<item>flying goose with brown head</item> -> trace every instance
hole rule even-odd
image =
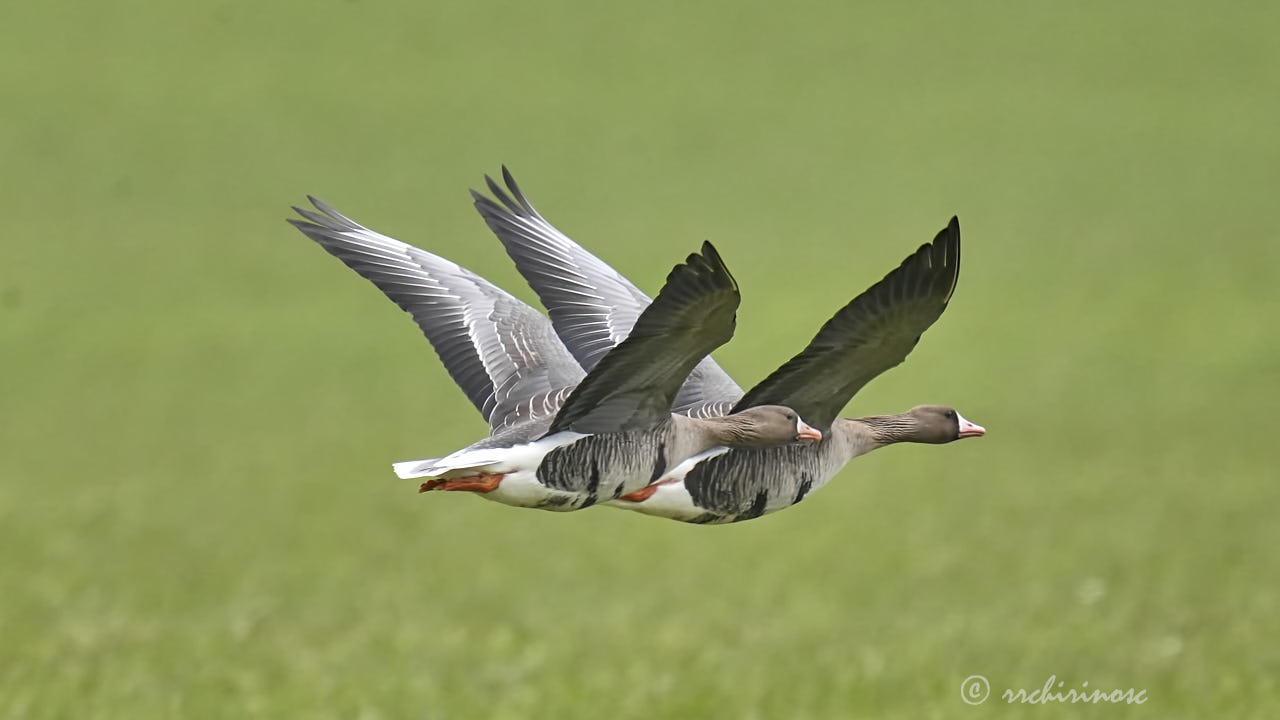
[[[571,511],[642,489],[686,459],[713,447],[771,445],[818,440],[821,436],[789,408],[767,404],[726,416],[699,419],[671,413],[670,408],[684,379],[704,355],[732,338],[740,296],[735,280],[710,242],[672,270],[657,298],[637,315],[625,339],[610,348],[587,374],[567,351],[545,316],[473,273],[449,261],[366,228],[312,197],[316,211],[294,208],[303,217],[289,222],[378,288],[412,316],[441,359],[449,373],[491,426],[489,436],[443,458],[395,463],[399,477],[422,479],[421,491],[469,491],[509,505]]]
[[[641,490],[623,496],[610,504],[688,522],[719,523],[750,519],[796,504],[824,485],[853,458],[889,444],[907,442],[939,444],[984,434],[985,430],[946,406],[925,405],[894,415],[847,418],[837,416],[856,392],[879,374],[901,363],[927,328],[943,313],[958,279],[960,247],[959,221],[954,217],[932,242],[922,246],[898,267],[835,314],[802,351],[742,396],[733,380],[707,357],[682,386],[675,409],[688,414],[716,414],[775,402],[794,408],[825,435],[816,445],[767,448],[715,448],[685,462]],[[473,190],[474,204],[546,307],[557,334],[584,367],[608,347],[609,340],[626,335],[628,321],[644,308],[647,297],[617,272],[556,229],[535,210],[504,167],[505,190],[491,178],[485,178],[496,201]]]

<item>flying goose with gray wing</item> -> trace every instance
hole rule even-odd
[[[954,217],[945,229],[882,280],[843,308],[825,324],[808,347],[742,397],[723,390],[723,384],[692,375],[681,391],[699,399],[701,406],[722,412],[772,402],[792,407],[808,420],[811,413],[832,430],[818,445],[765,448],[715,449],[689,461],[615,505],[687,521],[720,522],[748,519],[795,504],[823,486],[852,458],[886,444],[898,442],[936,442],[977,436],[986,431],[945,406],[921,406],[896,415],[836,419],[836,415],[858,390],[877,375],[902,362],[923,333],[946,308],[958,279],[960,238],[958,222]],[[545,304],[570,295],[574,288],[628,285],[624,277],[540,218],[505,168],[503,173],[510,196],[486,178],[500,205],[473,191],[476,205],[525,278]],[[643,301],[626,293],[613,293],[596,304],[611,304],[614,315],[635,314]],[[555,327],[576,357],[587,348],[574,347],[580,337]],[[521,229],[535,217],[538,231]],[[599,338],[590,349],[599,350]]]
[[[304,220],[290,220],[301,231],[368,280],[413,317],[455,381],[490,424],[489,436],[446,457],[395,464],[399,476],[425,479],[420,490],[467,490],[504,504],[560,510],[578,509],[640,488],[677,463],[711,446],[727,443],[737,446],[783,444],[818,436],[789,409],[766,405],[738,414],[701,421],[670,415],[669,404],[692,366],[708,351],[731,338],[738,299],[736,284],[711,246],[675,268],[655,302],[639,314],[634,332],[585,374],[557,337],[547,318],[482,278],[442,258],[368,229],[314,198],[316,211],[294,208]]]

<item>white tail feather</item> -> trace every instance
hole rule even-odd
[[[458,477],[489,472],[503,473],[520,470],[536,471],[544,456],[551,450],[571,443],[585,436],[571,431],[563,431],[534,441],[504,448],[463,449],[443,458],[399,462],[392,465],[398,477],[405,479]]]
[[[393,464],[393,468],[398,477],[402,479],[436,478],[449,474],[458,475],[458,471],[473,470],[478,473],[505,459],[505,452],[463,452],[442,458],[399,462]]]
[[[393,468],[396,475],[402,479],[409,479],[426,476],[424,474],[429,474],[430,468],[441,460],[441,458],[434,458],[434,459],[407,461],[393,463]]]

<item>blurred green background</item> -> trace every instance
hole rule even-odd
[[[640,3],[122,2],[12,4],[0,24],[0,182],[6,199],[0,262],[0,718],[405,718],[1274,717],[1280,705],[1280,494],[1275,477],[1280,252],[1274,216],[1280,183],[1280,7],[1272,3]],[[530,301],[533,297],[472,209],[466,191],[507,162],[545,216],[653,293],[674,262],[707,238],[718,244],[745,291],[737,338],[716,357],[746,386],[792,355],[830,314],[958,214],[964,231],[964,269],[952,306],[908,360],[855,398],[850,414],[895,412],[923,402],[950,403],[991,431],[986,439],[942,447],[896,447],[859,460],[809,502],[765,519],[727,527],[691,527],[605,508],[567,515],[518,510],[466,496],[420,496],[390,474],[391,461],[442,454],[477,438],[485,428],[406,316],[283,221],[312,192],[372,227],[460,262]],[[1071,687],[1146,689],[1143,707],[1007,706],[1003,688],[1040,688],[1052,674]],[[977,710],[960,701],[960,681],[976,673],[990,678],[993,696]]]

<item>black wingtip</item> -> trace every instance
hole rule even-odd
[[[738,293],[738,284],[718,251],[709,241],[704,241],[699,252],[689,254],[683,263],[676,265],[668,275],[663,288],[693,282],[703,286],[705,290],[730,290]]]
[[[958,282],[960,258],[960,233],[958,217],[953,215],[946,226],[937,233],[931,242],[921,246],[915,253],[904,261],[897,272],[920,278],[944,307],[948,304]],[[886,282],[895,273],[891,273],[885,278]]]
[[[729,287],[736,291],[738,289],[738,285],[727,265],[718,251],[710,241],[704,241],[701,248],[703,256],[706,260],[714,273],[721,275],[726,279]]]
[[[307,198],[315,209],[304,208],[293,204],[290,208],[302,219],[294,218],[286,218],[287,222],[304,232],[308,232],[308,229],[323,230],[331,225],[334,221],[328,206],[314,196],[308,195]]]
[[[960,239],[960,230],[958,217],[953,215],[946,227],[936,235],[934,242],[945,241],[958,246]]]
[[[517,183],[514,177],[505,164],[502,167],[504,181],[515,199],[529,217],[540,217],[538,212],[526,197]]]
[[[316,196],[308,194],[307,199],[313,207],[329,220],[343,224],[355,225],[356,223],[333,207]],[[301,215],[320,224],[324,224],[322,221],[316,220],[315,211],[309,210],[303,210],[296,207],[294,209]]]
[[[291,209],[299,216],[309,219],[308,214],[314,211],[303,208],[297,205],[290,205]],[[286,218],[286,222],[297,227],[301,228],[302,224],[307,224],[302,220],[295,218]],[[317,199],[310,195],[306,195],[307,199],[311,202],[313,206],[316,206]]]
[[[943,255],[941,259],[945,264],[952,266],[952,290],[954,290],[955,277],[958,273],[958,269],[960,258],[960,248],[961,236],[958,217],[953,215],[946,228],[939,232],[934,241],[934,246],[939,246]]]
[[[486,185],[489,191],[498,202],[505,206],[508,212],[515,212],[516,206],[506,193],[490,175],[484,175]],[[483,202],[496,208],[498,204],[488,198],[484,198]]]
[[[501,185],[490,175],[485,174],[485,183],[490,193],[497,202],[478,193],[473,188],[471,192],[478,209],[485,207],[500,211],[504,211],[517,217],[530,218],[536,218],[540,217],[536,210],[523,194],[510,171],[505,164],[501,166],[505,188]]]
[[[701,247],[701,253],[705,256],[719,260],[720,256],[713,244],[708,240],[704,240]]]
[[[932,240],[920,246],[900,264],[900,269],[921,261],[928,264],[955,265],[958,261],[960,238],[960,231],[957,217],[953,216],[946,227],[938,231]]]
[[[945,227],[938,231],[932,241],[925,246],[937,245],[958,240],[960,233],[958,217],[953,215]]]

